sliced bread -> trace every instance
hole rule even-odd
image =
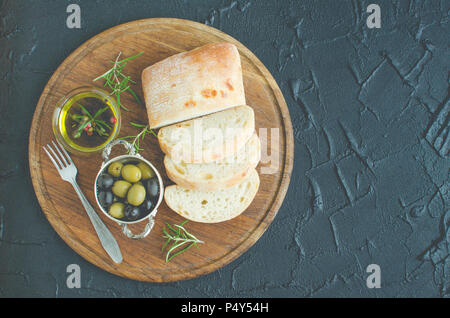
[[[205,163],[219,160],[232,155],[244,146],[253,134],[255,129],[255,121],[253,109],[248,106],[239,106],[233,108],[180,123],[161,128],[158,133],[158,141],[163,152],[176,162],[195,163]]]
[[[149,120],[150,128],[157,128],[205,115],[232,107],[246,104],[244,90],[240,55],[235,45],[230,43],[212,43],[187,52],[183,52],[169,57],[146,68],[142,73],[142,84]]]
[[[261,156],[261,145],[258,137],[255,132],[247,143],[237,152],[231,156],[214,162],[197,164],[195,163],[174,162],[170,157],[165,156],[164,163],[168,177],[178,185],[189,189],[203,191],[209,191],[228,188],[233,186],[245,179],[250,172],[257,166]]]
[[[249,174],[247,178],[240,183],[230,188],[214,191],[205,192],[187,189],[177,185],[168,186],[165,190],[164,197],[167,204],[170,208],[180,215],[192,221],[206,223],[216,223],[229,220],[241,214],[250,204],[253,200],[258,190],[260,182],[258,174],[254,168]]]

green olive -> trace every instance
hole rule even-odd
[[[108,173],[113,176],[115,177],[119,177],[121,174],[121,169],[122,171],[123,164],[119,162],[114,162],[110,164],[108,168]]]
[[[112,191],[116,196],[124,199],[128,191],[131,186],[131,183],[128,182],[123,180],[119,180],[113,183]]]
[[[155,176],[155,174],[153,170],[146,164],[143,162],[141,162],[136,166],[141,170],[142,174],[142,179],[145,180],[149,179]]]
[[[141,171],[137,166],[130,164],[126,164],[122,169],[121,174],[123,178],[127,181],[134,183],[139,181],[141,179],[142,175]]]
[[[140,205],[144,202],[146,194],[145,187],[142,185],[138,184],[134,184],[130,189],[128,192],[127,197],[127,202],[135,206],[139,206]]]
[[[112,204],[109,209],[109,213],[112,217],[121,219],[122,217],[123,219],[124,215],[125,206],[123,203],[119,202],[116,202]]]

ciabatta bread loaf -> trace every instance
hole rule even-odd
[[[230,109],[187,121],[169,126],[161,128],[158,133],[158,141],[163,152],[171,158],[174,162],[178,163],[182,161],[186,163],[206,163],[219,160],[232,155],[244,146],[253,134],[255,129],[255,122],[253,109],[248,106],[239,106]]]
[[[191,190],[176,185],[168,186],[165,190],[164,197],[166,202],[169,207],[180,215],[192,221],[207,223],[215,223],[229,220],[237,216],[247,209],[257,193],[260,182],[257,172],[253,169],[247,178],[240,183],[232,187],[226,189],[206,192]]]
[[[232,43],[213,43],[195,49],[191,51],[180,53],[167,58],[146,68],[142,74],[142,84],[149,121],[150,128],[157,128],[223,110],[232,107],[246,104],[244,91],[240,58],[237,48]]]
[[[176,163],[169,157],[165,155],[164,163],[168,177],[178,185],[188,189],[203,191],[209,191],[228,188],[233,186],[245,179],[248,175],[257,165],[261,156],[261,145],[258,137],[255,132],[244,147],[234,154],[221,160],[208,163],[202,163],[198,164],[192,163],[183,163],[185,162]]]

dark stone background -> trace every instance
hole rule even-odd
[[[304,1],[248,1],[196,0],[132,1],[120,0],[98,1],[0,1],[0,296],[192,297],[227,296],[322,297],[404,297],[409,296],[450,297],[449,162],[449,18],[450,0]],[[114,276],[88,263],[69,248],[53,230],[38,205],[29,176],[27,147],[31,119],[40,94],[54,70],[77,47],[96,34],[118,24],[147,17],[179,17],[206,23],[222,30],[239,40],[256,54],[274,75],[284,94],[290,110],[295,134],[295,165],[287,197],[274,222],[263,236],[249,251],[227,266],[211,274],[187,281],[165,284],[140,283]],[[65,28],[66,8],[69,3],[80,3],[82,16],[82,29],[76,30]],[[381,266],[382,288],[374,290],[366,287],[366,268],[371,262]],[[81,265],[82,289],[66,288],[66,266],[73,263]],[[382,29],[368,29],[366,7],[373,2],[378,3],[382,10]]]

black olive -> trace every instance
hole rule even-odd
[[[159,185],[158,180],[155,176],[154,178],[148,179],[146,183],[147,191],[148,194],[150,198],[154,198],[158,196],[159,189]]]
[[[127,219],[132,221],[137,220],[140,216],[140,208],[132,205],[127,205],[124,212],[125,216]]]
[[[108,189],[112,187],[114,182],[114,178],[111,175],[107,174],[103,174],[99,176],[97,184],[99,188],[104,189]]]
[[[153,202],[149,199],[146,199],[142,204],[141,206],[144,211],[147,212],[151,212],[154,206]]]
[[[114,196],[112,192],[110,191],[100,191],[98,194],[98,198],[101,205],[106,209],[112,204],[114,200]]]

